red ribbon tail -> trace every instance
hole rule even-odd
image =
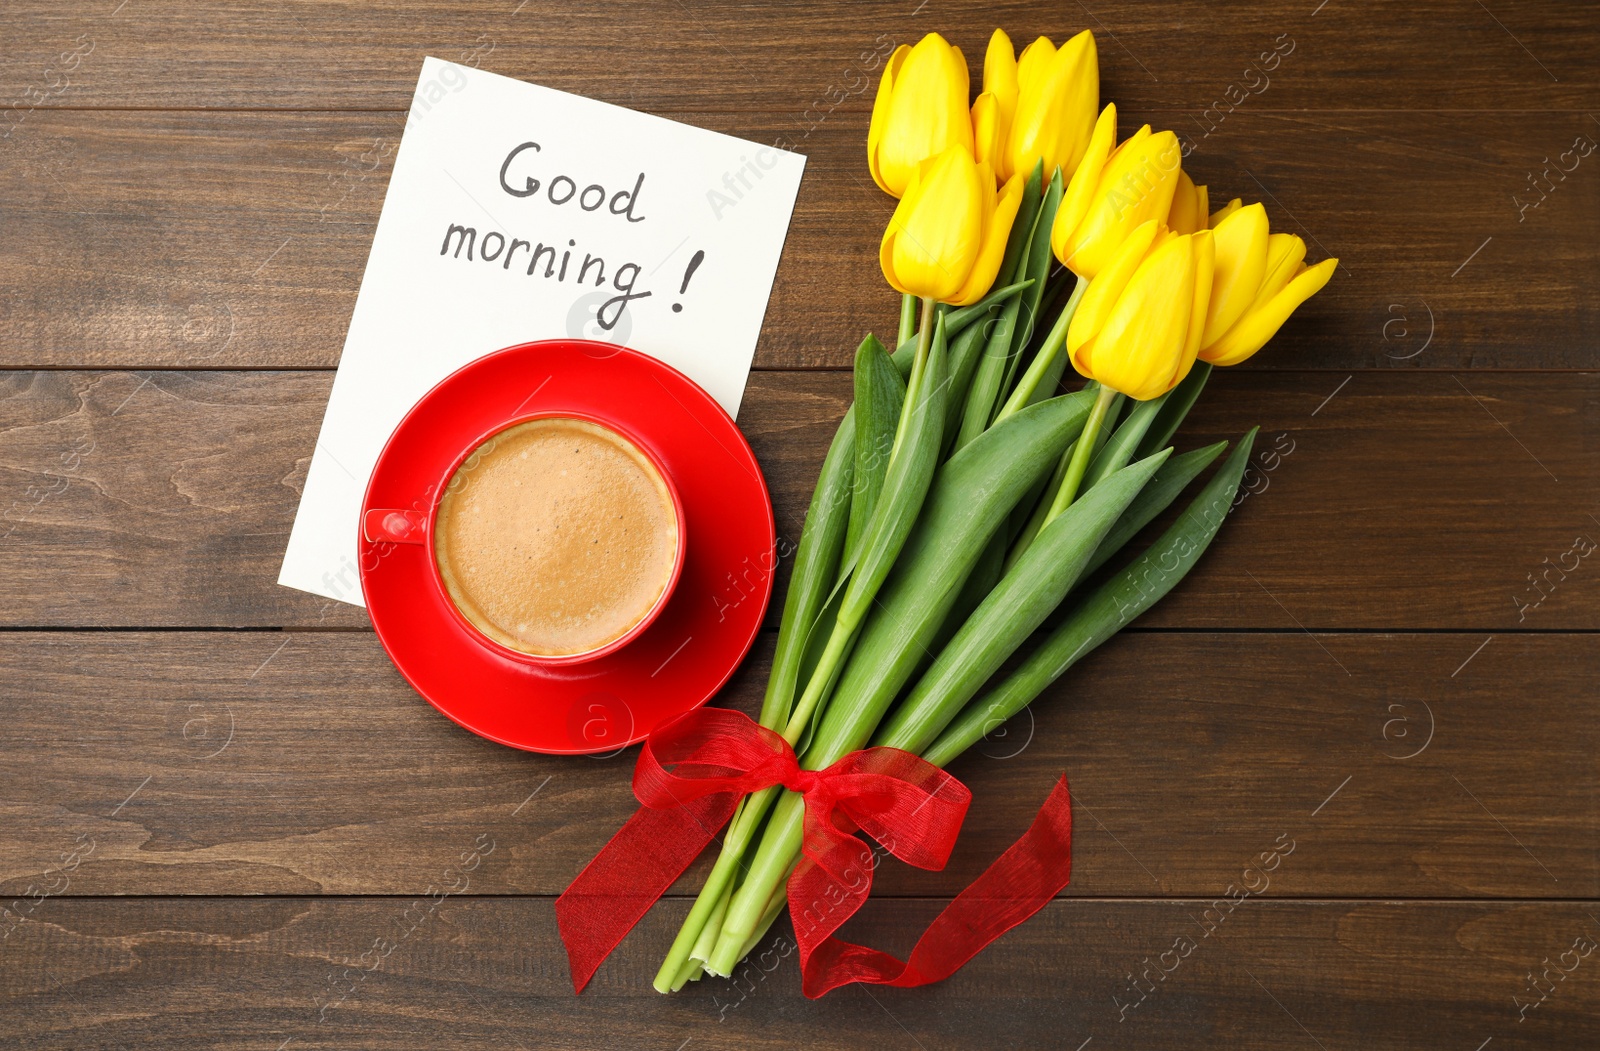
[[[1027,831],[938,915],[912,951],[906,974],[917,976],[915,981],[904,976],[892,984],[903,988],[943,980],[998,937],[1032,917],[1071,881],[1071,809],[1067,779],[1063,773]]]
[[[812,999],[851,981],[911,988],[947,978],[990,943],[1040,910],[1070,881],[1071,810],[1067,780],[1063,774],[1026,832],[950,903],[922,935],[906,964],[881,951],[842,941],[831,936],[867,899],[871,878],[844,888],[819,866],[803,861],[790,878],[789,903],[799,945],[803,992]]]
[[[730,819],[737,803],[737,795],[725,793],[705,797],[664,811],[641,806],[559,897],[555,907],[559,929],[567,954],[575,993],[582,991],[598,967]]]

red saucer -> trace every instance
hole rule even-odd
[[[571,666],[535,666],[494,653],[462,624],[430,579],[431,546],[359,541],[362,588],[376,634],[399,670],[420,694],[446,716],[477,735],[517,748],[560,755],[610,751],[640,741],[662,722],[704,704],[729,679],[758,633],[773,586],[774,523],[768,491],[754,455],[732,419],[704,390],[669,365],[634,351],[599,342],[563,339],[522,344],[477,359],[444,379],[415,405],[392,434],[374,469],[361,510],[413,507],[426,513],[438,482],[460,452],[500,422],[535,412],[567,410],[612,419],[649,445],[679,490],[684,509],[687,548],[683,571],[669,603],[647,630],[616,653]]]

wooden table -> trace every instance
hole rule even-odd
[[[0,36],[10,134],[0,142],[0,508],[0,875],[9,910],[0,947],[0,1043],[7,1048],[1023,1048],[1442,1049],[1587,1048],[1600,1045],[1600,778],[1596,768],[1600,531],[1600,224],[1600,31],[1588,5],[1523,0],[1208,4],[731,4],[713,0],[211,3],[14,0]],[[875,72],[887,47],[940,28],[977,60],[996,22],[1022,40],[1092,28],[1125,132],[1144,120],[1179,131],[1214,199],[1265,200],[1276,226],[1343,260],[1335,279],[1256,360],[1217,376],[1183,434],[1186,447],[1263,426],[1253,489],[1191,580],[954,769],[978,797],[955,861],[943,875],[886,866],[855,935],[896,950],[1021,830],[1061,769],[1070,771],[1078,809],[1074,881],[1062,897],[942,986],[801,997],[786,922],[776,927],[764,964],[663,999],[648,982],[696,884],[685,880],[576,998],[554,930],[552,899],[629,812],[632,752],[600,761],[518,754],[458,731],[403,685],[358,610],[275,586],[276,576],[420,61],[427,53],[803,152],[810,158],[740,422],[768,473],[782,536],[796,538],[824,446],[849,397],[849,354],[863,331],[895,323],[874,250],[890,208],[862,164]],[[769,631],[720,701],[752,711],[772,645]],[[490,846],[466,887],[435,900],[473,849]]]

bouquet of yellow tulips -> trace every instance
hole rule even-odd
[[[886,282],[903,296],[895,351],[868,335],[855,355],[855,395],[822,466],[794,566],[760,723],[795,749],[802,770],[819,771],[866,745],[892,745],[941,768],[1032,700],[1070,666],[1167,593],[1204,552],[1231,506],[1255,436],[1247,433],[1166,534],[1109,575],[1098,572],[1220,456],[1227,442],[1175,455],[1170,443],[1214,366],[1238,364],[1259,350],[1297,307],[1329,281],[1337,260],[1306,266],[1301,238],[1271,231],[1264,206],[1236,201],[1210,213],[1207,190],[1185,174],[1177,135],[1143,126],[1119,143],[1115,105],[1100,106],[1096,42],[1086,30],[1059,47],[1042,37],[1018,54],[1000,29],[989,41],[976,100],[962,52],[936,33],[895,51],[884,68],[868,131],[867,165],[878,186],[898,201],[880,244]],[[664,993],[707,974],[729,976],[785,907],[785,880],[799,862],[806,805],[798,793],[776,786],[745,796],[726,829],[720,854],[655,981]],[[1058,393],[1068,364],[1089,381],[1079,392]],[[1031,642],[1032,648],[1005,677],[998,669]]]

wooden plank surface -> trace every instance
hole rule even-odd
[[[1254,424],[1264,428],[1248,496],[1197,570],[1140,625],[1191,628],[1551,630],[1600,627],[1591,568],[1580,552],[1599,535],[1600,374],[1223,371],[1214,378],[1181,435],[1188,446],[1238,436]],[[362,610],[276,586],[278,568],[332,377],[326,372],[39,372],[0,374],[0,494],[5,492],[0,622],[12,626],[361,626]],[[750,379],[742,422],[772,489],[779,534],[795,542],[820,461],[850,395],[848,373],[761,373]]]
[[[324,367],[336,364],[404,119],[400,113],[40,112],[18,128],[2,157],[9,235],[0,246],[0,366]],[[1124,109],[1125,133],[1146,121],[1188,130],[1194,140],[1187,166],[1219,202],[1233,196],[1265,202],[1275,228],[1305,236],[1312,260],[1336,254],[1343,263],[1331,285],[1297,314],[1270,348],[1242,368],[1599,368],[1600,176],[1598,151],[1541,197],[1525,192],[1527,171],[1585,138],[1595,150],[1600,126],[1582,113],[1499,113],[1484,117],[1426,112],[1256,112],[1202,136],[1187,111]],[[876,267],[876,245],[894,204],[871,183],[861,158],[870,99],[853,98],[802,144],[809,160],[757,354],[758,367],[847,366],[864,330],[891,331],[897,305]],[[772,110],[703,114],[674,110],[664,114],[762,142],[786,134],[790,118]]]
[[[1061,771],[1069,774],[1078,810],[1072,896],[1218,895],[1282,835],[1299,845],[1266,892],[1301,897],[1600,897],[1599,775],[1592,758],[1600,748],[1600,643],[1593,635],[1295,634],[1140,633],[1115,640],[952,768],[976,795],[965,833],[948,870],[935,875],[886,864],[876,884],[879,894],[953,894],[1023,832]],[[473,879],[474,893],[556,895],[635,808],[628,779],[635,751],[602,759],[521,754],[478,739],[436,715],[397,675],[372,635],[364,633],[87,633],[16,636],[0,657],[7,720],[0,747],[0,894],[27,896],[82,835],[94,850],[70,875],[73,894],[420,894],[480,830],[499,844],[495,864]],[[718,703],[757,711],[772,637],[766,637]],[[1528,754],[1541,756],[1537,777],[1525,776]],[[702,875],[698,868],[679,887],[692,893]],[[1569,707],[1552,719],[1551,697]]]
[[[1198,110],[1213,104],[1257,56],[1287,34],[1297,48],[1260,101],[1279,109],[1581,110],[1595,105],[1600,76],[1593,63],[1594,24],[1582,6],[1539,0],[1499,0],[1484,7],[1440,0],[1391,5],[1288,3],[1260,0],[1217,6],[1200,0],[1052,9],[1020,0],[972,5],[792,3],[755,6],[731,0],[646,0],[621,7],[589,0],[559,5],[478,0],[422,2],[317,0],[285,7],[265,0],[224,4],[153,0],[69,8],[43,0],[21,0],[10,8],[12,27],[0,52],[11,90],[37,82],[56,55],[85,35],[95,45],[50,103],[94,107],[191,108],[405,109],[424,55],[468,63],[634,108],[680,107],[709,113],[773,107],[801,115],[808,105],[827,106],[828,90],[865,92],[876,85],[859,56],[887,40],[910,43],[931,29],[944,32],[977,64],[992,27],[1004,25],[1019,45],[1044,32],[1059,40],[1088,27],[1098,34],[1104,96],[1136,106],[1169,105]],[[183,56],[183,77],[170,75],[175,55]]]
[[[1600,787],[1595,766],[1599,612],[1588,549],[1600,535],[1600,159],[1600,21],[1588,6],[1540,0],[1083,4],[816,3],[305,0],[292,4],[106,0],[91,7],[19,0],[0,37],[0,405],[0,909],[0,1028],[7,1048],[772,1047],[1239,1048],[1588,1049],[1600,1042]],[[947,872],[880,868],[875,899],[847,934],[903,953],[941,904],[1019,833],[1055,775],[1068,771],[1076,798],[1075,880],[1054,903],[939,987],[801,996],[786,920],[735,983],[704,982],[669,1000],[647,985],[697,880],[693,871],[635,932],[581,998],[571,996],[550,901],[627,814],[632,756],[553,759],[488,745],[440,718],[399,679],[358,610],[274,585],[421,57],[433,55],[805,153],[809,160],[740,421],[771,484],[780,535],[795,539],[822,453],[850,394],[844,367],[861,332],[894,324],[873,251],[891,204],[865,176],[862,145],[881,56],[938,28],[977,61],[993,24],[1025,40],[1091,27],[1125,133],[1144,121],[1177,129],[1213,199],[1264,199],[1278,228],[1343,261],[1336,279],[1252,362],[1218,375],[1183,433],[1192,445],[1263,426],[1248,495],[1189,582],[954,767],[977,800]],[[768,631],[719,701],[753,711],[773,640]],[[1294,850],[1220,922],[1213,907],[1286,842]],[[483,861],[435,905],[474,848]]]
[[[1206,900],[1055,902],[939,987],[917,990],[845,990],[819,1002],[802,1000],[790,933],[782,923],[734,982],[702,981],[667,999],[648,986],[656,957],[687,909],[685,900],[666,901],[648,916],[581,998],[571,995],[549,900],[400,897],[374,900],[48,900],[11,936],[0,956],[0,981],[13,992],[1,1008],[10,1047],[94,1049],[160,1045],[215,1048],[712,1048],[937,1049],[975,1047],[1229,1048],[1244,1051],[1356,1047],[1378,1051],[1591,1047],[1600,1036],[1600,984],[1590,970],[1600,962],[1596,903],[1280,902],[1247,900],[1206,933]],[[851,930],[862,941],[906,948],[937,911],[937,901],[874,901]],[[1530,970],[1548,992],[1528,992]]]

